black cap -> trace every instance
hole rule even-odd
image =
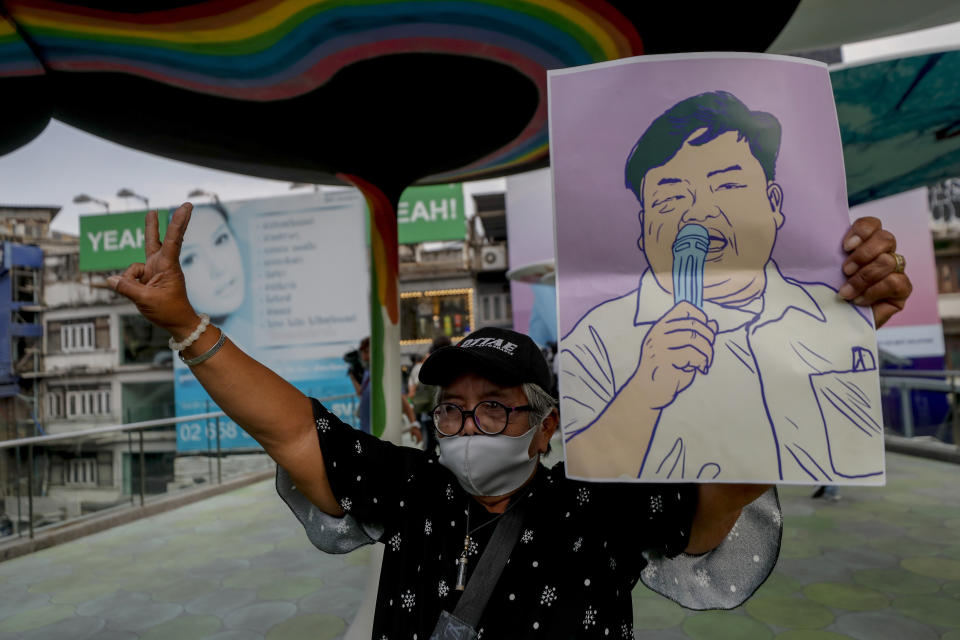
[[[438,349],[425,360],[419,373],[419,379],[428,385],[445,386],[464,373],[474,373],[499,384],[514,385],[533,382],[548,392],[551,386],[551,375],[546,361],[540,349],[532,339],[525,335],[511,330],[489,327],[474,331],[456,345]]]

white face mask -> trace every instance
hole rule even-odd
[[[440,464],[454,473],[463,489],[472,495],[485,496],[500,496],[511,492],[523,485],[531,475],[538,461],[539,456],[529,457],[529,448],[535,434],[540,430],[537,426],[521,436],[508,436],[504,435],[490,436],[479,434],[467,436],[463,435],[439,438]]]

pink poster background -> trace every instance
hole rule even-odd
[[[506,179],[506,204],[508,237],[514,240],[508,244],[510,269],[515,269],[538,262],[554,259],[554,235],[550,169],[543,169],[511,176]],[[523,282],[510,281],[513,329],[524,334],[529,331],[534,298],[531,285]]]
[[[684,56],[649,56],[549,73],[551,160],[554,178],[557,245],[559,332],[563,337],[592,306],[636,288],[647,263],[637,246],[639,201],[625,185],[624,166],[634,144],[655,118],[684,98],[717,89],[733,93],[750,109],[770,112],[781,122],[782,138],[775,176],[784,191],[784,221],[772,255],[785,275],[804,281],[821,282],[837,288],[843,283],[841,240],[849,225],[842,149],[831,87],[826,66],[794,58],[740,54],[695,54]]]
[[[938,294],[937,278],[931,230],[929,224],[930,217],[926,189],[922,188],[889,197],[851,208],[851,217],[873,216],[881,220],[884,228],[892,232],[897,238],[897,252],[904,255],[913,289],[905,309],[891,318],[881,330],[895,327],[932,325],[941,323],[937,302]]]

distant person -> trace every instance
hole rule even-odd
[[[444,335],[435,337],[427,353],[415,367],[416,377],[411,373],[410,397],[414,413],[417,417],[424,444],[424,448],[431,456],[435,453],[438,443],[435,431],[432,412],[436,404],[437,390],[436,386],[426,384],[419,380],[419,372],[422,365],[430,355],[439,349],[451,345],[451,339]]]
[[[365,433],[371,434],[371,384],[370,361],[370,338],[365,336],[359,345],[358,350],[362,367],[362,373],[358,376],[358,371],[353,366],[347,371],[359,400],[356,414],[358,421],[358,428]],[[410,405],[401,393],[401,410],[403,414],[411,424],[416,424],[415,416]],[[415,441],[419,443],[422,435],[416,432],[411,434]]]
[[[356,369],[351,369],[348,374],[359,399],[356,415],[358,420],[358,428],[365,433],[371,433],[370,374],[370,338],[366,337],[361,340],[358,349],[362,371],[358,381]]]
[[[819,499],[821,498],[833,501],[839,501],[843,497],[841,496],[839,486],[835,485],[822,485],[810,496],[815,499]]]
[[[348,368],[348,376],[352,379],[355,389],[362,381],[365,368],[361,357],[359,347],[344,354],[343,359]]]
[[[406,381],[407,395],[412,396],[419,381],[419,372],[423,361],[426,357],[426,353],[420,356],[414,355],[410,355],[411,364],[408,371]]]

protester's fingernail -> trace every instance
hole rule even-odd
[[[842,270],[845,275],[850,276],[857,271],[858,265],[852,262],[844,265]]]
[[[116,289],[121,277],[117,275],[106,277],[106,281],[111,288]]]
[[[839,297],[845,300],[852,298],[855,293],[854,288],[849,284],[844,284],[837,292]]]
[[[853,250],[863,242],[861,238],[857,235],[853,235],[846,239],[843,244],[843,249],[848,252]]]
[[[853,303],[857,305],[863,305],[867,302],[864,296],[859,296],[853,300]]]

